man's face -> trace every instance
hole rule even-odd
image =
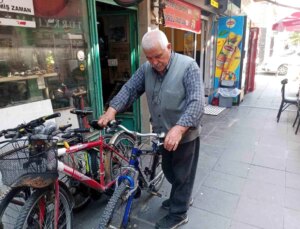
[[[148,50],[144,50],[145,55],[148,61],[149,61],[153,68],[162,73],[168,65],[171,54],[171,44],[168,44],[168,45],[164,50],[159,44],[155,46],[157,47]]]

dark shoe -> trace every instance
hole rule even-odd
[[[170,206],[170,199],[168,199],[162,202],[162,208],[167,209],[165,210],[169,210]],[[190,201],[189,205],[192,206],[194,201],[192,197],[190,200]]]
[[[155,227],[157,229],[174,229],[178,227],[183,224],[187,223],[188,221],[188,216],[185,214],[180,216],[176,216],[168,214],[169,215],[167,215],[159,220],[156,224]]]

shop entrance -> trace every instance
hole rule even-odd
[[[164,31],[168,38],[169,42],[171,42],[173,50],[178,53],[180,53],[189,56],[194,59],[195,59],[197,63],[201,69],[204,77],[205,69],[206,65],[205,64],[206,46],[207,36],[207,21],[202,19],[201,22],[201,33],[199,34],[187,31],[160,26],[160,30]]]
[[[102,94],[104,110],[108,108],[110,100],[118,93],[121,88],[136,70],[138,66],[138,50],[136,24],[136,11],[121,7],[100,2],[96,2],[97,16],[98,43],[99,45],[100,60],[102,87]],[[140,121],[139,102],[135,102],[135,104],[127,109],[124,113],[118,115],[120,119],[122,119],[124,124],[131,128],[138,130],[140,129]]]

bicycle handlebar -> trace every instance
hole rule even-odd
[[[108,127],[113,129],[120,128],[126,132],[132,135],[138,136],[141,137],[150,137],[163,138],[165,137],[165,133],[162,133],[164,132],[157,134],[159,133],[142,133],[134,131],[132,131],[126,128],[125,126],[121,125],[121,121],[119,120],[113,120],[108,123]],[[98,130],[102,130],[103,128],[98,125],[98,120],[94,120],[90,122],[91,127]]]
[[[10,132],[18,132],[14,135],[17,136],[20,134],[25,134],[26,132],[30,132],[36,127],[41,125],[47,120],[52,119],[58,117],[62,116],[61,115],[60,113],[53,113],[53,114],[41,117],[33,120],[27,123],[24,123],[17,126],[17,127],[4,130],[0,131],[0,137],[6,134],[8,139],[14,133],[7,134]]]
[[[132,131],[128,129],[124,126],[120,124],[120,122],[121,121],[113,120],[109,122],[108,126],[114,128],[116,126],[120,128],[126,132],[133,135],[141,137],[152,137],[161,138],[165,138],[165,134],[164,132],[160,133],[141,133],[136,131]]]

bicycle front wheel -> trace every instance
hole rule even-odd
[[[105,173],[106,181],[109,182],[116,179],[116,177],[120,175],[121,171],[121,167],[125,165],[128,165],[128,161],[127,161],[120,157],[112,151],[106,149],[105,154]],[[135,140],[134,136],[130,135],[123,131],[119,131],[112,137],[109,143],[111,145],[122,155],[129,160],[130,155],[135,142]]]
[[[54,223],[55,209],[55,198],[54,191],[49,189],[39,189],[33,193],[26,202],[19,215],[15,228],[19,229],[32,228],[54,228],[55,222]],[[65,190],[60,185],[59,194],[59,211],[57,227],[63,229],[72,229],[72,209],[71,202],[69,196]]]
[[[19,188],[14,188],[9,191],[3,195],[0,199],[0,228],[9,229],[13,229],[16,223],[22,207],[24,206],[26,200],[29,198],[30,194],[30,188],[26,187],[17,187]]]
[[[129,190],[129,188],[126,184],[125,182],[122,182],[115,190],[112,196],[104,210],[104,213],[102,214],[98,229],[104,229],[109,227],[116,228],[126,228],[129,215],[130,211],[130,207],[128,210],[128,216],[126,217],[126,221],[123,225],[123,219],[126,212],[125,212],[128,201],[127,194]]]

